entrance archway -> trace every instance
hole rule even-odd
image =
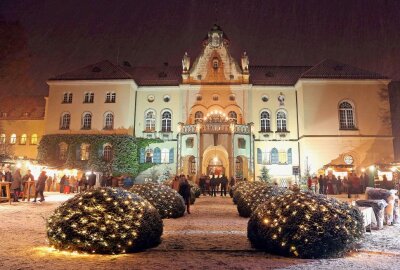
[[[223,146],[219,145],[217,146],[210,146],[204,151],[203,155],[201,172],[204,174],[208,175],[213,174],[224,174],[228,177],[230,177],[229,157],[227,151]]]

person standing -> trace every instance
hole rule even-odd
[[[227,192],[226,192],[227,190],[228,180],[226,176],[224,175],[222,175],[221,180],[221,189],[220,196],[224,196],[223,195],[226,197]]]
[[[230,190],[235,186],[236,182],[234,177],[233,176],[230,178],[229,187]]]
[[[190,214],[190,205],[191,189],[188,180],[183,176],[179,186],[179,193],[183,198],[187,209],[187,213]]]
[[[22,188],[25,196],[31,192],[31,186],[29,186],[29,190],[27,182],[32,181],[34,181],[34,177],[31,172],[31,170],[28,170],[26,174],[22,177]]]
[[[318,180],[319,188],[319,194],[323,194],[324,186],[323,176],[321,175],[320,175]]]
[[[50,175],[47,179],[47,184],[46,182],[47,186],[47,192],[50,192],[53,182],[53,179]]]
[[[17,169],[12,177],[11,189],[13,190],[13,194],[14,198],[13,200],[14,202],[18,202],[19,201],[19,197],[21,189],[22,179],[20,171],[20,169]]]
[[[311,192],[312,186],[312,179],[310,175],[307,180],[307,184],[308,190],[310,190]]]
[[[77,184],[77,181],[74,175],[71,175],[70,178],[69,183],[70,187],[70,191],[71,193],[75,193],[75,189]]]
[[[179,192],[180,182],[180,180],[178,176],[176,175],[174,178],[173,182],[172,180],[172,184],[171,188],[177,191],[178,192]]]
[[[217,180],[215,176],[216,175],[213,175],[210,181],[211,192],[211,196],[217,197],[216,196],[216,192]]]
[[[67,176],[64,174],[60,180],[60,193],[64,193],[64,188],[67,181]]]
[[[104,173],[101,177],[100,182],[100,186],[102,187],[106,187],[108,175],[108,173]]]
[[[96,184],[96,176],[93,171],[92,171],[90,175],[89,176],[88,180],[89,190],[93,189]]]
[[[199,179],[199,184],[201,191],[201,193],[204,197],[206,194],[205,195],[206,188],[206,181],[205,176],[206,175],[202,174]]]
[[[47,176],[45,171],[42,171],[40,175],[36,184],[36,188],[35,197],[33,201],[34,202],[36,202],[38,194],[41,197],[39,201],[42,202],[46,199],[44,199],[44,195],[43,193],[45,189],[46,184]]]

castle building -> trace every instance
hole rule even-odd
[[[197,176],[201,174],[224,174],[238,178],[257,179],[265,166],[271,176],[282,181],[295,179],[299,169],[301,175],[318,172],[320,168],[334,166],[358,170],[371,164],[393,161],[393,142],[388,94],[389,79],[381,75],[327,59],[313,66],[252,66],[245,51],[237,61],[229,52],[230,41],[219,26],[214,25],[202,43],[202,51],[193,61],[187,53],[183,54],[182,66],[146,67],[136,67],[127,62],[120,66],[104,61],[56,76],[48,80],[49,94],[46,106],[44,134],[124,134],[146,138],[160,138],[162,142],[154,143],[140,149],[140,162],[157,164],[158,168],[168,166],[173,172]],[[105,145],[103,151],[110,151],[111,145]],[[87,145],[80,150],[86,152]]]

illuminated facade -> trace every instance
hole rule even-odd
[[[193,61],[185,52],[181,66],[175,67],[166,65],[161,68],[134,67],[126,61],[120,66],[104,61],[56,76],[48,81],[49,92],[45,130],[45,134],[127,134],[139,137],[163,139],[163,143],[152,144],[140,151],[140,162],[155,163],[160,172],[167,166],[174,172],[198,176],[202,174],[222,174],[251,179],[257,178],[263,166],[268,168],[273,178],[282,181],[294,180],[293,169],[299,166],[302,174],[307,170],[314,174],[325,165],[349,165],[356,169],[378,162],[389,162],[393,160],[393,143],[390,119],[390,109],[387,91],[389,80],[381,75],[327,59],[314,66],[252,66],[246,53],[242,54],[241,59],[237,62],[229,52],[229,41],[223,31],[215,25],[203,41],[201,54]]]

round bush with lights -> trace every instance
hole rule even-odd
[[[338,200],[321,195],[300,192],[273,197],[257,207],[250,219],[248,225],[248,237],[253,247],[275,254],[303,258],[326,258],[339,257],[343,255],[354,248],[362,237],[364,229],[363,224],[363,217],[359,210],[344,202],[339,202]]]
[[[133,185],[130,191],[137,194],[150,202],[158,211],[162,219],[163,218],[175,218],[182,217],[185,212],[185,206],[184,201],[181,195],[173,189],[167,186],[161,184],[151,183],[141,184]]]
[[[194,182],[193,181],[189,181],[189,184],[191,188],[191,191],[193,191],[192,195],[196,196],[195,197],[195,198],[199,198],[201,194],[201,190],[199,186]]]
[[[237,187],[233,193],[233,200],[234,204],[237,204],[239,200],[243,197],[246,197],[247,195],[252,193],[257,188],[261,186],[265,186],[268,185],[264,182],[258,181],[254,181],[256,182],[245,182],[238,187]]]
[[[121,189],[103,188],[89,191],[78,194],[65,202],[54,211],[53,215],[48,218],[47,223],[47,235],[49,240],[49,244],[60,250],[105,254],[117,254],[137,251],[156,246],[161,242],[161,237],[163,229],[163,223],[157,210],[148,202],[139,196]]]
[[[292,192],[287,189],[275,186],[267,185],[261,185],[254,188],[251,192],[247,193],[238,199],[237,207],[240,217],[250,217],[253,212],[259,204],[263,203],[273,197],[285,194]]]

